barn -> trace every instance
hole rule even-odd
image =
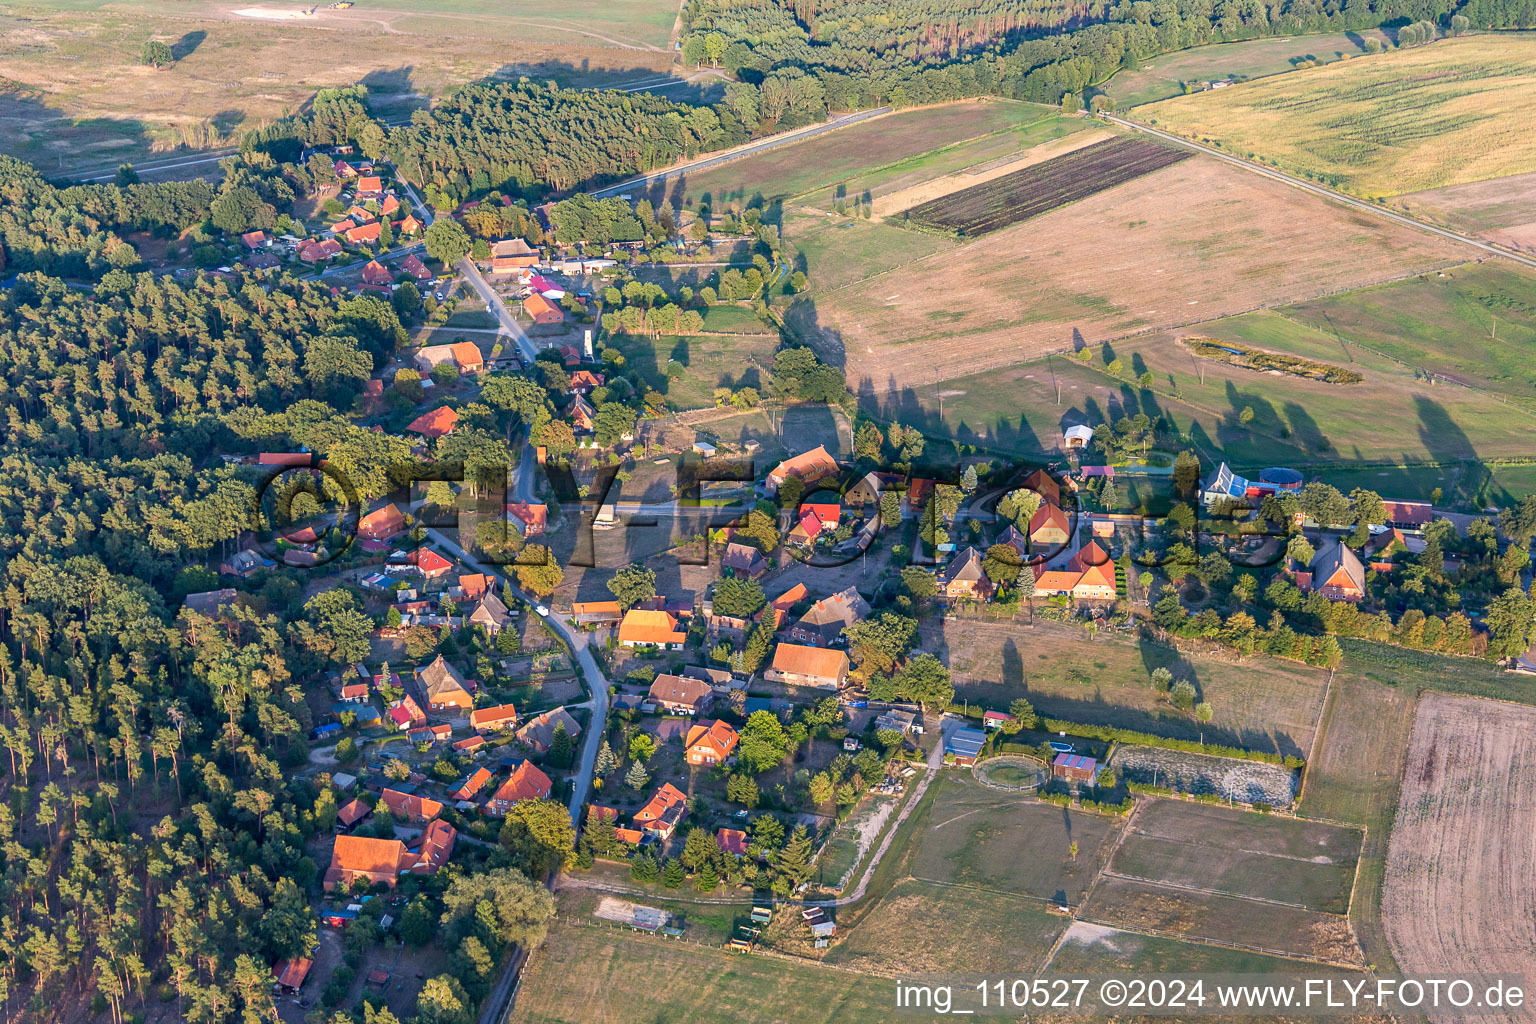
[[[1096,759],[1092,757],[1073,753],[1061,753],[1055,758],[1052,768],[1053,777],[1076,781],[1093,782],[1097,777]]]

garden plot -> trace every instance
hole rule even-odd
[[[1150,747],[1128,745],[1118,749],[1112,757],[1112,765],[1123,780],[1161,786],[1192,795],[1214,795],[1247,803],[1263,802],[1275,807],[1286,807],[1295,799],[1297,779],[1294,771],[1281,765]]]

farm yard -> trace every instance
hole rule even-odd
[[[974,700],[1000,708],[1016,697],[1026,697],[1043,716],[1108,725],[1180,739],[1198,740],[1202,735],[1199,723],[1162,700],[1149,683],[1152,670],[1166,666],[1179,679],[1189,679],[1215,710],[1215,719],[1203,729],[1205,741],[1305,757],[1321,712],[1327,672],[1265,657],[1232,662],[1215,656],[1185,655],[1171,648],[1106,636],[1085,644],[1081,630],[1042,621],[1025,630],[1020,623],[997,623],[954,619],[922,626],[923,649],[941,651],[951,667],[958,700]]]
[[[1137,68],[1121,70],[1099,89],[1123,110],[1184,94],[1185,83],[1196,89],[1201,82],[1259,78],[1297,70],[1303,61],[1331,62],[1365,53],[1363,45],[1367,38],[1389,43],[1390,37],[1379,29],[1210,44],[1153,57]]]
[[[1530,35],[1499,34],[1443,39],[1429,45],[1400,50],[1208,92],[1173,98],[1138,109],[1137,114],[1159,127],[1194,138],[1218,141],[1227,151],[1264,158],[1283,168],[1371,199],[1536,171],[1536,139],[1525,127],[1525,115],[1536,98],[1536,76]]]
[[[1189,158],[1190,152],[1139,139],[1122,137],[1105,141],[914,206],[903,213],[907,222],[918,227],[975,238],[1056,209]]]
[[[1464,260],[1460,246],[1342,208],[1218,161],[1197,156],[983,238],[906,263],[895,269],[833,290],[814,286],[789,312],[789,329],[833,361],[845,363],[854,389],[878,402],[900,389],[985,371],[1135,333],[1181,326],[1270,305],[1312,298],[1325,291],[1379,283]]]
[[[1472,698],[1429,693],[1421,699],[1414,725],[1386,867],[1383,901],[1384,924],[1400,969],[1411,974],[1451,970],[1488,974],[1529,970],[1531,941],[1530,909],[1536,898],[1536,729],[1536,710]],[[1523,1009],[1493,1014],[1484,1019],[1502,1021],[1529,1020]]]

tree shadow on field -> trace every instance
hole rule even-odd
[[[173,59],[179,61],[192,54],[206,40],[207,32],[200,30],[195,30],[186,33],[170,47]]]

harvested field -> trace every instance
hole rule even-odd
[[[1090,921],[1184,939],[1195,939],[1240,947],[1267,954],[1315,959],[1342,966],[1365,966],[1345,917],[1233,897],[1145,883],[1118,877],[1105,877],[1096,888],[1083,914]]]
[[[921,204],[906,211],[905,217],[911,225],[973,237],[992,232],[1072,203],[1187,159],[1192,153],[1136,138],[1116,138],[1092,145]]]
[[[1000,972],[1026,970],[1040,965],[1067,923],[1064,918],[1051,913],[1044,904],[998,892],[943,885],[911,879],[898,882],[827,954],[824,962],[868,974],[897,975],[925,972]]]
[[[1142,108],[1137,112],[1162,128],[1196,138],[1218,140],[1230,151],[1268,158],[1281,167],[1373,199],[1536,170],[1536,137],[1528,130],[1530,106],[1536,98],[1536,52],[1530,34],[1500,33],[1449,39],[1195,95],[1174,98]]]
[[[1117,748],[1111,764],[1122,779],[1133,782],[1158,785],[1193,795],[1215,795],[1249,803],[1263,802],[1275,807],[1287,807],[1294,798],[1297,773],[1280,765],[1149,747],[1127,745]]]
[[[1213,655],[1183,654],[1172,648],[1108,635],[1086,644],[1081,630],[1039,620],[1031,630],[1016,624],[952,619],[922,623],[921,647],[943,653],[949,663],[959,699],[972,699],[1000,708],[1016,697],[1026,697],[1041,715],[1077,722],[1107,725],[1181,739],[1198,740],[1306,757],[1322,707],[1327,672],[1260,656],[1239,662]],[[1214,705],[1215,718],[1201,730],[1199,723],[1162,700],[1150,684],[1150,673],[1161,666],[1197,685],[1201,699]]]
[[[1141,934],[1079,920],[1070,926],[1051,964],[1051,974],[1066,975],[1127,970],[1144,973],[1318,973],[1317,968],[1294,960],[1269,956],[1253,952]]]
[[[744,1020],[794,1020],[799,1024],[882,1022],[889,1018],[890,983],[793,959],[729,954],[722,949],[646,935],[608,924],[577,924],[560,921],[551,930],[546,944],[529,959],[510,1020],[522,1024],[619,1024],[641,1021],[688,1021],[703,1024],[737,1024]],[[789,992],[795,993],[794,1012],[774,1013]],[[645,985],[634,985],[637,976],[646,978]]]
[[[1019,170],[1049,161],[1074,151],[1114,138],[1111,132],[1100,130],[1086,130],[1051,141],[1039,144],[1016,156],[1005,156],[975,167],[876,196],[872,205],[874,215],[882,218],[891,216],[925,203],[1005,176]]]
[[[916,851],[908,867],[912,875],[920,880],[1024,895],[1068,905],[1078,904],[1106,856],[1121,822],[1116,818],[1066,810],[1023,794],[1004,792],[983,787],[967,775],[946,775],[926,828],[915,837]],[[1070,856],[1071,843],[1078,843],[1077,857]]]
[[[1335,915],[1348,912],[1362,833],[1351,828],[1165,799],[1144,800],[1115,854],[1111,867],[1114,873],[1155,882],[1198,888],[1219,894],[1262,899]]]
[[[1476,234],[1496,243],[1513,247],[1536,248],[1536,177],[1536,173],[1524,173],[1408,194],[1396,197],[1392,205],[1420,218],[1434,220],[1464,232]]]
[[[1536,709],[1431,693],[1420,700],[1387,861],[1383,900],[1385,927],[1400,969],[1409,974],[1456,970],[1469,973],[1528,972],[1531,965],[1531,908],[1536,902]],[[1525,1009],[1482,1017],[1491,1021],[1529,1021]]]
[[[835,290],[814,289],[790,311],[790,329],[847,368],[851,385],[878,398],[901,388],[988,370],[1134,333],[1164,329],[1386,280],[1464,259],[1461,246],[1327,202],[1215,160],[1196,157],[954,249],[949,249]]]

